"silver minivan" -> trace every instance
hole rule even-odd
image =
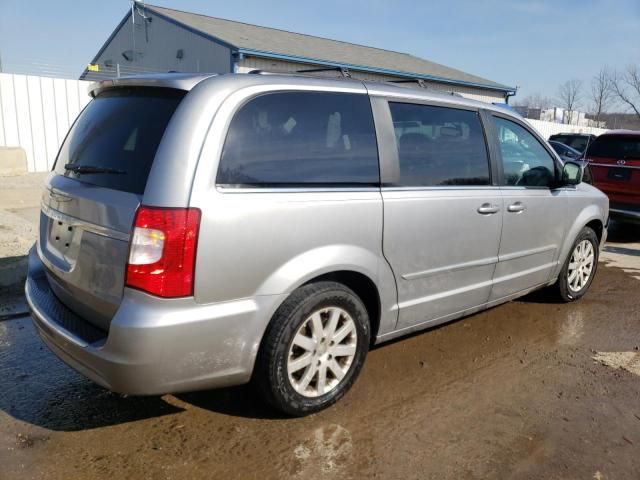
[[[572,302],[585,294],[595,275],[599,251],[607,236],[608,200],[599,190],[581,182],[581,166],[568,162],[564,166],[552,149],[524,120],[496,106],[418,88],[353,80],[261,73],[218,75],[171,74],[104,81],[91,86],[92,100],[74,123],[62,146],[43,195],[39,239],[30,253],[26,294],[36,328],[46,344],[66,363],[105,388],[126,394],[151,395],[235,385],[253,381],[268,402],[290,415],[305,415],[327,407],[343,396],[356,380],[370,346],[482,310],[546,286],[561,300]]]

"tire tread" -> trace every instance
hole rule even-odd
[[[357,377],[366,355],[366,349],[358,363],[352,366],[353,373],[347,373],[351,376],[346,383],[338,388],[340,391],[334,393],[329,399],[318,405],[314,405],[313,399],[302,401],[289,393],[287,388],[279,384],[278,376],[279,372],[278,356],[283,338],[286,334],[286,330],[292,328],[292,324],[298,311],[304,308],[309,300],[332,291],[336,292],[335,298],[341,301],[351,300],[364,318],[364,333],[366,338],[357,340],[368,347],[370,330],[367,312],[361,300],[351,289],[340,283],[329,281],[323,281],[304,285],[295,290],[283,303],[277,310],[268,326],[258,353],[254,370],[253,381],[264,400],[280,411],[293,416],[303,416],[325,408],[334,403],[346,393]],[[330,296],[322,300],[331,300]],[[359,320],[353,318],[357,325]]]

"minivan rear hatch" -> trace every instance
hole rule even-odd
[[[170,88],[128,86],[103,90],[92,100],[79,116],[69,132],[59,152],[54,170],[43,196],[38,245],[39,255],[44,264],[50,286],[56,296],[69,308],[96,326],[106,330],[121,301],[123,293],[131,230],[136,210],[140,203],[157,150],[167,125],[186,92]]]
[[[640,135],[628,134],[606,134],[597,138],[587,151],[585,157],[590,163],[593,174],[594,185],[610,196],[612,204],[621,203],[640,204]]]

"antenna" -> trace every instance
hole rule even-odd
[[[148,21],[149,17],[145,15],[144,11],[145,5],[144,1],[140,2],[140,0],[132,0],[132,15],[136,12],[144,19]],[[138,5],[141,3],[142,5],[142,9],[140,9]]]

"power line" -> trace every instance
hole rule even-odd
[[[35,57],[21,57],[19,60],[4,64],[3,73],[10,73],[30,75],[48,76],[71,79],[77,79],[85,72],[86,68],[78,69],[65,64]],[[100,64],[98,72],[87,72],[90,77],[117,77],[119,69],[120,75],[129,75],[151,73],[167,73],[167,67],[132,65],[125,63],[114,63],[108,66]]]

